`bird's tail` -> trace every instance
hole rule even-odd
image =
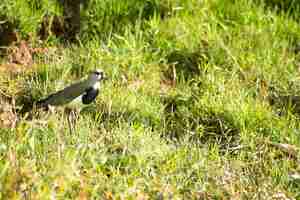
[[[48,103],[47,102],[48,98],[44,99],[38,101],[34,104],[35,108],[39,109],[43,108],[47,108],[48,107]]]
[[[32,98],[25,99],[21,102],[22,106],[18,112],[22,114],[24,114],[30,112],[31,112],[37,109],[41,109],[48,110],[49,106],[49,97],[48,97],[44,99],[38,100],[38,101],[31,97]]]

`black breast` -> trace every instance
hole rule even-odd
[[[91,87],[92,88],[88,88],[85,92],[86,92],[82,97],[82,103],[85,104],[89,104],[94,101],[98,94],[99,94],[99,90],[97,89],[95,89]]]

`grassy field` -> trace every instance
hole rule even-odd
[[[75,42],[68,41],[50,28],[46,30],[46,36],[41,40],[42,23],[48,18],[50,26],[59,29],[59,23],[53,23],[63,12],[59,4],[51,0],[34,1],[18,0],[5,0],[0,5],[1,62],[0,69],[0,199],[157,199],[300,199],[300,95],[300,6],[297,1],[245,0],[130,0],[126,1],[112,0],[91,0],[81,8],[81,30]],[[75,126],[75,131],[70,133],[67,116],[63,108],[59,108],[53,113],[41,110],[26,112],[21,112],[29,103],[38,100],[70,83],[79,80],[96,67],[103,69],[110,78],[104,84],[100,95],[94,103],[82,110]],[[14,43],[6,44],[9,35],[16,38]]]

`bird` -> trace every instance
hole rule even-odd
[[[97,69],[93,71],[92,71],[85,80],[72,84],[69,86],[55,93],[51,94],[47,97],[37,102],[36,105],[37,108],[43,108],[51,106],[62,106],[70,104],[70,103],[75,102],[75,104],[80,103],[84,105],[90,104],[91,103],[95,100],[99,93],[100,87],[100,82],[106,79],[108,79],[103,71],[104,70]]]
[[[75,129],[75,123],[78,117],[76,108],[80,108],[85,105],[87,105],[94,102],[99,93],[100,87],[100,82],[107,79],[107,78],[103,70],[98,69],[93,71],[89,74],[87,78],[82,81],[72,84],[61,90],[55,93],[51,94],[47,97],[41,100],[36,103],[36,108],[43,108],[50,109],[52,112],[56,106],[63,106],[66,108],[65,111],[68,116],[68,120],[69,128],[71,135]],[[78,106],[79,103],[82,106]]]

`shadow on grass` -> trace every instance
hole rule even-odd
[[[158,17],[162,19],[166,18],[172,11],[170,4],[154,0],[140,1],[133,0],[123,1],[113,0],[111,1],[104,1],[100,3],[96,6],[94,1],[90,1],[89,5],[87,5],[87,9],[84,10],[82,18],[82,28],[81,37],[86,38],[94,37],[96,35],[102,38],[111,37],[111,33],[123,34],[125,30],[129,27],[136,27],[137,26],[143,30],[148,28],[147,21],[154,17]],[[135,28],[132,28],[131,31],[135,32]],[[94,23],[94,21],[98,21],[98,23]]]
[[[200,65],[202,63],[207,62],[208,54],[206,50],[204,49],[198,49],[194,51],[192,51],[188,49],[182,49],[180,50],[176,50],[167,55],[166,59],[167,61],[168,67],[163,73],[164,78],[170,80],[183,79],[187,81],[197,76],[201,74]]]
[[[19,23],[20,23],[18,20],[10,19],[6,16],[5,15],[1,15],[0,18],[0,46],[8,46],[14,42],[18,40],[16,31],[19,27]],[[3,48],[0,48],[0,53],[3,54]]]
[[[264,86],[267,87],[263,89],[261,93],[265,95],[265,99],[277,114],[280,116],[284,115],[290,112],[294,114],[300,115],[300,96],[296,94],[298,93],[297,87],[299,86],[294,86],[293,84],[289,84],[288,89],[289,90],[285,90],[279,89],[277,85],[276,87],[274,84]]]
[[[272,107],[276,109],[277,112],[280,116],[288,113],[288,111],[292,111],[291,112],[300,116],[300,96],[298,95],[271,95],[273,96],[269,97],[269,102]]]
[[[56,37],[64,37],[66,30],[65,32],[65,27],[64,22],[62,17],[58,16],[54,15],[56,16],[45,15],[42,20],[41,25],[38,31],[38,34],[42,40],[47,40],[48,37],[53,35]]]
[[[300,1],[294,0],[283,0],[285,1],[279,0],[255,0],[254,2],[258,4],[262,4],[265,5],[266,8],[270,8],[274,10],[279,13],[282,12],[283,12],[294,17],[298,19],[300,18]]]
[[[162,20],[167,16],[171,9],[166,5],[155,0],[141,1],[138,2],[134,0],[126,1],[105,1],[96,3],[91,0],[57,0],[58,4],[63,8],[63,16],[50,15],[46,14],[43,18],[41,26],[39,30],[39,36],[44,40],[51,36],[59,37],[71,42],[75,42],[77,36],[81,33],[89,37],[97,35],[101,36],[110,35],[112,32],[117,33],[121,32],[130,24],[134,25],[140,21],[150,20],[153,17],[158,15]],[[41,9],[42,7],[38,1],[34,1],[30,3],[32,8]],[[93,22],[97,20],[97,24]]]
[[[24,90],[20,93],[19,94],[16,98],[16,103],[17,107],[18,107],[16,111],[18,114],[19,115],[23,116],[28,113],[33,109],[34,103],[38,101],[36,98],[34,98],[33,94],[32,94],[30,89],[26,90]]]
[[[231,147],[237,146],[239,142],[239,129],[233,124],[233,120],[224,114],[214,113],[206,113],[201,111],[195,104],[195,99],[189,98],[184,100],[180,98],[176,97],[166,97],[162,100],[165,105],[165,129],[166,131],[165,135],[171,139],[177,141],[184,137],[188,134],[188,137],[191,142],[201,145],[202,144],[218,144],[223,151]]]

